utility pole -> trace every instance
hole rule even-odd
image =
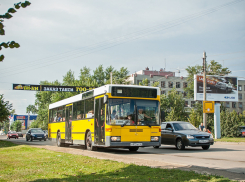
[[[110,73],[111,85],[112,83],[112,72],[110,72]]]
[[[206,53],[204,50],[203,55],[203,101],[206,101]],[[207,128],[206,115],[206,113],[203,113],[203,124],[205,128]]]

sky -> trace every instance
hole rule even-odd
[[[104,68],[111,66],[118,70],[122,67],[128,68],[130,74],[148,67],[152,70],[159,70],[164,67],[166,71],[175,71],[177,76],[187,76],[185,69],[189,66],[202,65],[203,52],[206,51],[207,61],[215,60],[232,71],[231,76],[236,76],[240,79],[245,79],[245,0],[187,0],[153,0],[95,0],[91,1],[79,0],[36,0],[30,1],[31,5],[25,8],[20,8],[11,19],[5,19],[3,23],[5,27],[5,35],[1,37],[1,42],[15,41],[21,45],[18,49],[3,48],[0,53],[5,56],[4,62],[0,62],[0,94],[4,94],[5,101],[12,103],[17,115],[26,115],[26,106],[35,104],[35,91],[22,91],[12,90],[13,83],[22,84],[38,84],[42,81],[62,81],[64,75],[71,69],[78,79],[80,69],[85,66],[91,69],[91,73],[101,64]],[[13,7],[17,0],[2,0],[0,4],[0,15],[5,14],[9,8]]]

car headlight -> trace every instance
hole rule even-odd
[[[112,136],[111,139],[112,142],[120,142],[121,141],[121,137],[119,136]]]
[[[190,135],[185,136],[189,139],[194,139],[194,136]]]
[[[210,134],[210,138],[213,138],[213,136],[214,135]]]
[[[159,137],[157,136],[151,136],[151,141],[159,141]]]
[[[34,136],[36,135],[32,134],[33,137],[36,137]]]

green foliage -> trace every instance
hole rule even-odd
[[[2,22],[5,21],[2,19],[9,19],[13,17],[11,14],[12,12],[12,14],[16,12],[18,12],[13,8],[9,8],[7,12],[4,15],[0,15],[0,35],[5,35],[5,33],[4,26]],[[9,42],[6,43],[4,42],[0,44],[0,49],[1,51],[2,47],[6,48],[10,47],[11,48],[19,48],[20,46],[19,44],[13,41]],[[31,4],[29,1],[25,1],[24,3],[18,2],[20,3],[14,4],[14,7],[17,9],[19,9],[21,5],[22,8],[25,8]],[[0,55],[0,62],[4,60],[4,55]]]
[[[42,128],[38,125],[40,125],[38,121],[38,120],[34,121],[33,121],[30,126],[29,128]],[[45,130],[47,130],[46,127]]]
[[[236,111],[233,110],[232,112],[227,111],[223,111],[220,113],[221,131],[221,136],[224,137],[235,137],[239,136],[239,132],[238,127],[244,125],[244,121],[243,123],[241,119],[243,116],[244,115],[239,116],[236,112]]]
[[[21,131],[22,122],[18,120],[14,122],[13,122],[11,126],[10,127],[11,130],[14,131],[18,132]]]
[[[36,114],[38,110],[37,109],[34,105],[29,105],[26,109],[26,113],[30,113],[31,111],[32,114]]]
[[[139,85],[144,86],[148,86],[148,79],[146,78],[141,81],[143,82],[139,82]]]
[[[163,94],[160,99],[161,110],[165,112],[165,120],[168,121],[187,121],[187,113],[185,112],[184,105],[185,101],[182,94],[178,94],[177,90],[174,88],[170,91],[169,91],[167,95]]]
[[[12,110],[12,104],[9,104],[9,101],[4,101],[4,99],[3,94],[0,94],[0,122],[2,122],[8,120],[8,116],[10,115],[10,111]]]
[[[196,127],[198,128],[198,127],[203,121],[203,107],[201,103],[197,102],[196,102],[195,106],[191,109],[189,116],[188,121]]]

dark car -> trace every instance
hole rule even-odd
[[[170,145],[175,145],[177,149],[182,150],[187,146],[195,147],[199,146],[203,148],[204,150],[208,150],[211,144],[212,146],[214,142],[213,135],[206,132],[200,131],[190,123],[189,122],[177,121],[170,121],[168,122],[163,122],[161,125],[161,144]]]
[[[18,133],[17,131],[18,137],[22,137],[23,139],[23,133],[19,132]]]
[[[41,128],[32,128],[28,130],[26,134],[26,141],[31,140],[29,141],[37,140],[41,141],[42,140],[46,141],[46,135]]]
[[[245,137],[245,126],[240,126],[239,129],[239,136],[244,137]]]
[[[18,139],[18,134],[14,131],[9,131],[7,134],[7,139],[13,138]]]

